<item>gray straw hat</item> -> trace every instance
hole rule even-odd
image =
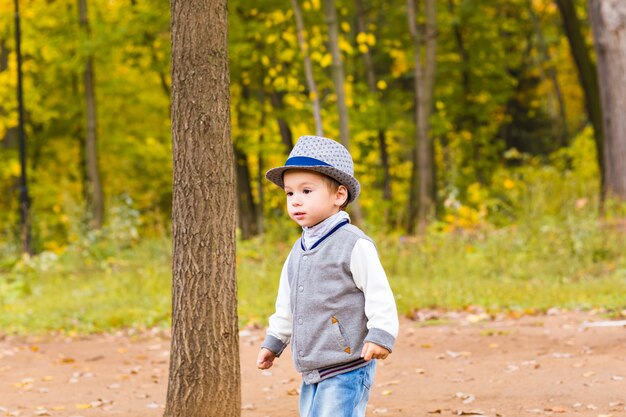
[[[267,171],[266,178],[270,181],[284,189],[283,173],[290,169],[303,169],[318,172],[334,179],[347,188],[349,193],[348,199],[348,203],[354,201],[358,196],[360,192],[360,184],[354,177],[354,168],[351,156],[346,148],[342,145],[334,140],[318,136],[301,136],[291,152],[284,166],[274,168]]]

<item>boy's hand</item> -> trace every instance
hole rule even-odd
[[[257,360],[257,367],[260,369],[268,369],[272,367],[274,359],[276,358],[275,354],[269,350],[265,348],[262,348],[258,355]]]
[[[364,346],[362,351],[361,356],[364,360],[369,361],[373,359],[378,359],[385,360],[390,353],[390,351],[383,347],[371,342],[366,342]]]

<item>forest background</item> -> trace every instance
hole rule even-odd
[[[549,0],[449,0],[436,2],[434,31],[427,10],[418,9],[413,31],[405,2],[336,0],[338,36],[333,39],[327,5],[318,0],[245,2],[229,1],[232,137],[237,166],[239,314],[241,323],[262,323],[271,312],[282,261],[299,232],[284,213],[284,195],[262,179],[265,170],[283,162],[298,136],[323,130],[324,135],[349,142],[357,176],[364,190],[351,214],[376,241],[402,314],[418,308],[473,308],[522,314],[558,308],[601,308],[615,315],[624,314],[623,290],[626,286],[623,224],[624,204],[603,198],[593,125],[559,4]],[[152,0],[104,1],[29,0],[21,2],[24,88],[33,255],[23,255],[20,241],[18,123],[13,12],[10,0],[0,0],[0,326],[7,333],[50,330],[97,331],[123,326],[167,325],[170,317],[172,172],[169,4]],[[415,81],[432,73],[432,95],[426,115],[434,181],[428,192],[434,203],[423,229],[417,223],[416,192],[417,148],[420,126]],[[561,1],[574,7],[585,54],[594,59],[592,35],[585,1]],[[304,47],[299,43],[295,4],[301,9]],[[339,48],[343,73],[339,81],[333,44]],[[319,126],[313,112],[315,98],[319,101]],[[97,156],[84,151],[96,142]]]

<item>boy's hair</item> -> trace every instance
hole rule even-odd
[[[339,187],[342,185],[338,181],[328,175],[322,174],[321,175],[323,181],[330,191],[334,193],[338,191]],[[348,194],[348,195],[345,201],[339,209],[344,210],[348,207],[350,196],[346,186],[346,190]]]

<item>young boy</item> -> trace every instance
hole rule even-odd
[[[276,311],[269,319],[269,327],[257,360],[258,369],[269,369],[290,341],[295,367],[303,376],[299,407],[300,417],[364,417],[375,369],[375,359],[385,359],[392,350],[398,331],[398,318],[394,298],[373,242],[359,229],[349,223],[349,216],[343,209],[358,197],[360,190],[359,182],[354,178],[352,158],[346,148],[334,140],[313,136],[302,136],[297,142],[284,166],[269,170],[265,177],[285,190],[288,215],[303,228],[303,235],[294,245],[283,267],[276,304]]]

